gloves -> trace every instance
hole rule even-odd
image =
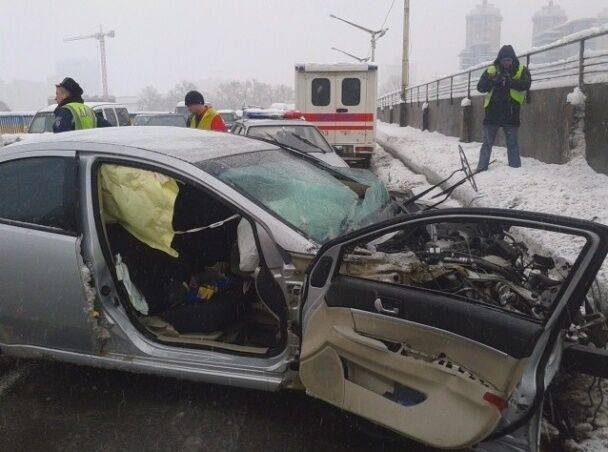
[[[501,74],[496,77],[493,81],[495,87],[501,87],[508,88],[510,85],[510,77],[507,75],[503,75]]]

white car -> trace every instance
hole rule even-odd
[[[314,124],[303,120],[295,119],[243,119],[235,122],[231,130],[232,133],[275,142],[279,144],[297,149],[310,155],[330,165],[338,167],[348,167],[348,165],[334,150]]]
[[[131,124],[128,110],[126,106],[118,103],[104,102],[84,102],[88,106],[98,115],[100,115],[108,121],[112,126],[117,127],[130,126]],[[33,118],[27,133],[47,133],[53,131],[53,124],[55,120],[54,111],[57,107],[57,104],[52,104],[38,111]]]

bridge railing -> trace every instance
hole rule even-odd
[[[518,55],[519,60],[530,69],[533,79],[533,89],[547,88],[561,86],[577,86],[582,89],[589,83],[608,82],[608,24],[566,37],[554,43],[531,49]],[[488,61],[471,67],[463,71],[424,83],[384,94],[378,98],[378,107],[392,106],[401,103],[437,102],[441,99],[451,99],[469,97],[476,92],[476,87],[480,77],[492,61]],[[604,48],[595,51],[596,46]]]

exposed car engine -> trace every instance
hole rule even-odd
[[[530,253],[526,245],[508,232],[509,228],[495,223],[472,223],[468,224],[443,223],[399,232],[389,237],[354,248],[345,260],[343,271],[349,275],[435,290],[460,296],[539,319],[544,319],[550,309],[570,266],[567,262],[555,260],[551,257]]]

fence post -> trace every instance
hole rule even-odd
[[[581,39],[579,49],[579,62],[578,85],[579,89],[583,90],[584,80],[584,59],[585,43],[585,39]]]
[[[526,57],[526,66],[528,69],[529,71],[530,62],[531,58],[530,54],[527,54]],[[529,90],[526,94],[526,103],[530,103],[531,100],[530,95],[531,94]]]
[[[440,80],[437,80],[436,89],[436,104],[439,105],[439,96]]]
[[[467,97],[470,98],[471,96],[471,71],[469,71],[468,74],[467,91]]]
[[[417,88],[417,103],[419,106],[420,102],[420,85],[418,85]]]
[[[428,97],[429,91],[429,84],[427,82],[426,86],[426,90],[425,101],[428,105],[429,95]]]
[[[453,76],[451,76],[450,79],[450,105],[454,104],[453,103]]]

